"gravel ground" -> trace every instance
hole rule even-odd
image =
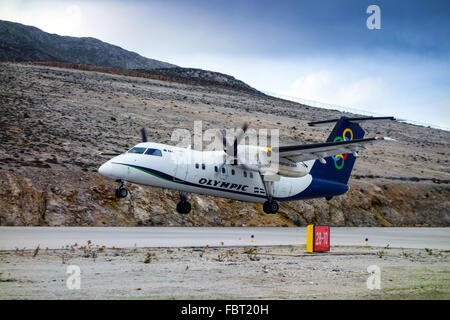
[[[77,244],[59,250],[20,250],[0,252],[0,299],[450,299],[450,261],[449,251],[369,247],[333,247],[329,253],[306,254],[304,246],[266,247],[164,248],[142,248],[128,249],[108,248],[93,243],[81,245]],[[378,265],[381,271],[381,289],[368,290],[366,283],[369,276],[367,268],[371,265]],[[70,274],[65,274],[69,265],[79,265],[81,273],[81,286],[79,290],[66,288]]]

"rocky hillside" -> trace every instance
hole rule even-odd
[[[230,88],[235,90],[239,90],[262,94],[242,81],[236,79],[232,76],[216,72],[193,68],[173,67],[175,68],[160,68],[149,70],[135,70],[144,73],[150,76],[160,76],[168,78],[172,81],[197,85],[210,86],[220,86]]]
[[[77,63],[125,69],[142,69],[165,68],[175,67],[174,65],[160,61],[143,57],[136,53],[125,50],[117,46],[106,43],[94,38],[88,37],[79,38],[46,33],[36,27],[26,26],[22,24],[0,20],[0,61],[53,61]]]
[[[350,192],[329,201],[322,199],[283,203],[277,215],[263,214],[261,205],[203,196],[189,195],[194,209],[188,216],[178,214],[174,208],[178,199],[178,192],[128,184],[131,196],[118,200],[114,196],[115,183],[99,175],[96,170],[108,158],[100,157],[99,152],[124,151],[139,141],[139,129],[143,125],[147,126],[149,140],[169,143],[173,128],[193,129],[193,120],[203,120],[203,129],[239,127],[246,120],[254,128],[280,128],[281,144],[323,142],[332,128],[322,127],[312,128],[305,125],[308,121],[332,118],[343,115],[336,111],[314,108],[287,101],[230,88],[203,84],[189,84],[98,72],[11,63],[0,63],[0,225],[60,225],[125,226],[142,225],[233,226],[289,226],[321,223],[336,226],[450,226],[450,168],[449,164],[450,132],[395,122],[384,123],[381,127],[372,122],[364,126],[368,136],[383,135],[395,138],[398,142],[379,144],[361,152],[350,181]]]
[[[239,90],[260,95],[263,94],[245,83],[228,75],[216,72],[197,69],[177,67],[169,68],[160,68],[149,70],[139,69],[131,70],[107,67],[62,62],[48,61],[30,61],[29,64],[70,69],[99,72],[112,74],[146,78],[151,79],[197,85],[202,85],[229,88],[235,90]]]
[[[127,75],[192,84],[221,86],[256,93],[260,93],[245,83],[231,76],[216,72],[199,69],[179,67],[168,63],[143,57],[136,53],[125,50],[117,46],[106,43],[94,38],[78,38],[46,33],[37,28],[16,23],[0,20],[0,61],[11,62],[29,62],[39,65],[57,66],[62,67]]]

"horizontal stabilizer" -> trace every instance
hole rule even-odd
[[[270,149],[273,152],[278,152],[280,158],[287,158],[296,162],[300,162],[317,159],[324,165],[326,162],[325,158],[348,153],[352,154],[364,149],[366,144],[379,140],[394,141],[394,139],[382,137],[372,137],[374,138],[369,138],[353,140],[346,140],[331,142],[325,142],[321,143],[300,145],[282,146]]]
[[[363,121],[378,120],[396,120],[394,117],[390,116],[386,116],[382,117],[360,117],[350,118],[346,118],[347,121],[353,123],[358,123]],[[341,119],[333,119],[331,120],[327,120],[311,122],[308,123],[309,126],[314,126],[321,125],[325,124],[332,123],[339,121]]]

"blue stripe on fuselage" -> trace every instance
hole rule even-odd
[[[330,197],[340,195],[346,193],[349,189],[348,185],[329,180],[312,177],[312,182],[305,190],[293,196],[287,197],[275,197],[273,199],[281,202],[302,200],[325,197]],[[266,198],[266,196],[232,190],[213,187],[190,182],[185,180],[182,181],[177,179],[176,181],[171,181],[173,182],[190,186],[225,192],[235,193],[258,198]],[[115,163],[147,171],[166,180],[173,180],[173,176],[157,170],[145,167],[135,165],[120,163]]]
[[[209,189],[223,192],[227,192],[232,193],[248,196],[259,198],[267,198],[263,195],[260,195],[239,191],[229,189],[219,188],[201,184],[189,182],[190,181],[182,180],[178,179],[174,180],[174,177],[170,175],[160,171],[153,169],[135,165],[120,163],[114,163],[119,164],[131,167],[137,169],[142,170],[171,182],[179,184],[183,184],[188,186],[197,187],[205,189]],[[279,200],[282,201],[284,200]]]

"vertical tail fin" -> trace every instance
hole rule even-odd
[[[347,184],[356,159],[356,157],[352,154],[342,154],[331,157],[325,158],[326,163],[324,164],[317,160],[314,164],[310,172],[313,177],[333,181],[344,184]],[[362,139],[365,133],[358,123],[349,121],[348,117],[341,117],[337,122],[327,140],[327,142]]]

